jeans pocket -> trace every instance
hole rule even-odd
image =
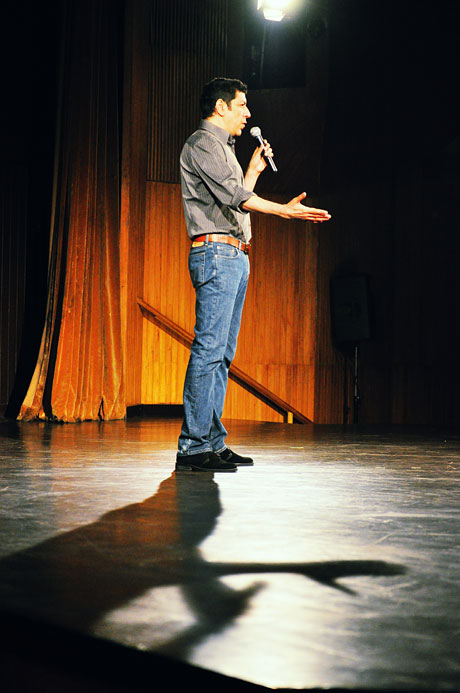
[[[189,267],[189,271],[193,287],[196,288],[204,283],[205,279],[206,254],[204,249],[197,250],[192,250],[189,255],[188,263]]]
[[[216,243],[216,258],[234,259],[238,257],[241,251],[237,248],[228,244],[222,244]]]

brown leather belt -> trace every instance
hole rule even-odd
[[[250,244],[240,241],[234,237],[229,235],[223,234],[204,234],[206,235],[195,236],[192,241],[192,247],[196,247],[203,244],[207,242],[215,242],[227,244],[238,248],[247,254],[250,248]]]

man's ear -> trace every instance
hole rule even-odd
[[[221,98],[216,101],[215,107],[215,111],[218,115],[223,116],[228,107],[225,101]]]

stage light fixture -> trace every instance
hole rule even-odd
[[[291,0],[258,0],[257,9],[262,11],[266,20],[273,21],[281,21],[286,14],[286,10],[291,3]]]

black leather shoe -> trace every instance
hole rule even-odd
[[[213,452],[206,452],[192,455],[177,455],[175,469],[177,472],[181,471],[214,472],[236,472],[237,470],[236,464],[232,461],[226,461],[220,456]]]
[[[253,459],[249,457],[245,457],[238,454],[234,452],[231,449],[227,448],[226,449],[218,453],[219,457],[226,462],[231,462],[238,466],[253,466],[254,464]]]

